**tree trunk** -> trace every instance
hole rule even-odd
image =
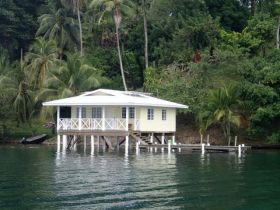
[[[280,26],[280,15],[278,18],[277,34],[276,35],[276,48],[279,49],[279,43],[280,45],[279,40],[280,42],[279,38]]]
[[[143,16],[144,24],[144,29],[145,45],[145,68],[147,69],[149,65],[148,60],[148,39],[147,24],[146,9],[146,5],[145,0],[142,0],[143,8],[143,12],[144,12]]]
[[[117,47],[119,59],[120,66],[122,78],[125,91],[127,91],[127,88],[125,78],[123,66],[121,52],[120,48],[119,33],[119,28],[116,22],[115,21],[116,29],[116,33],[117,43]]]
[[[79,25],[80,37],[80,55],[83,56],[83,39],[82,36],[83,38],[82,33],[83,35],[82,31],[82,27],[80,14],[80,10],[81,9],[77,8],[77,12]]]
[[[251,15],[254,16],[255,15],[256,7],[256,0],[251,0]]]

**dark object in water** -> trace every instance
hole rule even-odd
[[[21,143],[22,144],[39,144],[46,140],[47,138],[47,134],[44,134],[40,135],[32,137],[26,139],[25,137],[22,138]]]

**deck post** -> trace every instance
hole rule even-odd
[[[64,135],[62,136],[63,140],[63,150],[66,150],[67,146],[67,135]]]
[[[57,135],[57,152],[60,152],[60,148],[61,144],[60,135]]]
[[[181,147],[179,147],[178,150],[178,152],[181,152]],[[181,145],[181,143],[178,144]]]
[[[57,132],[59,130],[59,126],[60,116],[60,108],[61,107],[57,106],[57,126],[56,124]],[[59,139],[60,141],[60,138]]]
[[[161,139],[161,143],[163,146],[164,142],[164,136],[165,138],[164,133],[162,133]]]
[[[208,146],[209,142],[210,137],[208,133],[207,138],[207,144]]]
[[[203,142],[203,135],[201,133],[200,138],[200,144],[204,143]]]
[[[80,131],[82,127],[82,108],[83,107],[79,106],[78,111],[78,127]]]
[[[129,108],[130,107],[126,106],[126,131],[128,131],[129,117]]]
[[[105,114],[106,116],[105,107],[104,105],[102,108],[102,130],[104,131],[106,129],[105,118],[106,117]]]
[[[94,153],[94,137],[95,136],[91,135],[91,155],[95,154]]]

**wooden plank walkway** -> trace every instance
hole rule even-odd
[[[205,151],[212,152],[238,152],[238,146],[225,146],[211,145],[209,146],[205,145],[204,147]],[[198,144],[178,144],[174,145],[170,145],[171,149],[176,149],[176,150],[180,148],[183,149],[198,151],[201,151],[202,149],[202,145]],[[150,147],[157,148],[161,148],[168,149],[168,145],[166,144],[152,144],[148,145],[140,145],[139,147],[144,149],[145,148],[152,148]],[[245,151],[251,150],[251,147],[249,146],[245,146],[241,147],[242,152],[247,152]]]

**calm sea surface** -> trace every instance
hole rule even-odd
[[[55,147],[43,146],[21,146],[1,145],[0,150],[0,209],[141,209],[211,209],[215,210],[224,209],[250,209],[255,210],[280,209],[280,151],[265,151],[251,152],[239,158],[234,154],[221,154],[215,153],[202,155],[198,153],[185,152],[168,154],[159,152],[153,153],[141,151],[138,156],[132,152],[126,157],[123,152],[99,152],[92,156],[89,151],[79,150],[75,152],[63,153],[57,153]]]

